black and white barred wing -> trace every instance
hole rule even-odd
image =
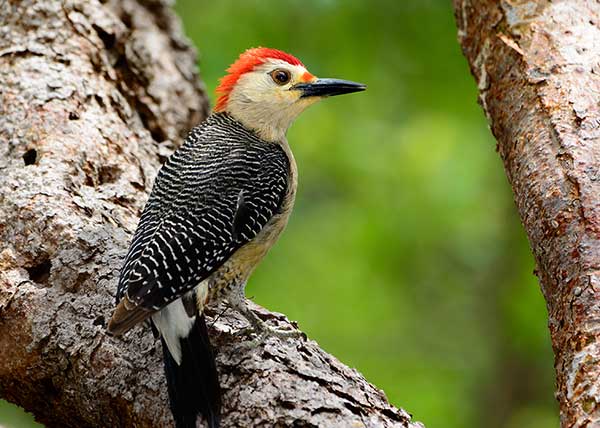
[[[177,196],[171,198],[167,206],[158,203],[151,197],[139,225],[120,278],[119,292],[123,297],[114,314],[108,329],[115,334],[120,334],[195,287],[221,266],[235,251],[254,238],[280,208],[286,192],[289,164],[287,157],[279,146],[271,145],[263,148],[264,143],[259,146],[247,144],[238,151],[231,151],[218,169],[206,174],[192,168],[178,177],[179,183],[171,186]],[[161,193],[160,176],[152,193]]]

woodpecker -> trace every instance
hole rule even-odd
[[[121,335],[143,320],[150,319],[152,327],[161,339],[171,409],[177,428],[195,427],[198,415],[202,415],[211,428],[220,426],[221,395],[215,361],[209,340],[204,311],[206,305],[225,300],[248,320],[260,341],[270,334],[285,337],[296,335],[297,331],[277,330],[268,326],[247,308],[244,291],[249,276],[285,228],[294,203],[297,184],[297,167],[286,138],[286,132],[294,120],[302,111],[322,98],[366,90],[366,85],[345,80],[316,78],[296,57],[279,50],[267,48],[254,48],[246,51],[230,66],[217,89],[218,99],[214,110],[206,120],[190,132],[182,146],[171,155],[158,173],[120,273],[117,292],[117,306],[107,327],[109,335]]]

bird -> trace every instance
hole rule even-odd
[[[204,310],[207,305],[225,302],[247,319],[259,342],[270,335],[285,338],[296,336],[298,331],[271,328],[248,308],[245,297],[245,286],[251,274],[284,230],[293,207],[297,188],[297,166],[286,138],[287,130],[300,113],[323,98],[366,90],[366,85],[341,79],[317,78],[295,56],[276,49],[260,47],[246,50],[231,64],[216,90],[218,97],[214,109],[203,122],[191,130],[183,143],[167,160],[158,172],[120,272],[116,296],[117,305],[107,326],[108,334],[119,337],[144,320],[148,320],[162,343],[164,365],[171,411],[177,428],[195,427],[201,415],[210,428],[220,427],[222,400],[214,354],[210,343]]]

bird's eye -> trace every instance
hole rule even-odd
[[[280,85],[284,85],[290,81],[291,77],[290,72],[286,70],[282,69],[276,69],[270,73],[271,77],[276,84]]]

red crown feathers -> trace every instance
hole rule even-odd
[[[257,66],[261,65],[270,59],[275,59],[282,60],[292,65],[299,65],[303,66],[302,62],[295,57],[280,50],[261,47],[249,49],[242,53],[239,57],[227,70],[228,74],[220,79],[220,83],[216,90],[219,95],[214,111],[222,111],[226,107],[230,93],[240,77],[244,74],[251,71]]]

